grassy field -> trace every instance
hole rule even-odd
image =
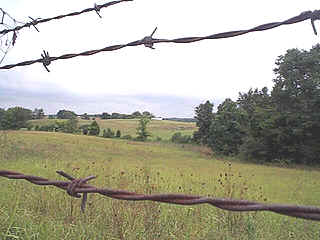
[[[319,205],[320,194],[319,169],[301,168],[291,169],[242,163],[231,159],[221,159],[213,156],[210,150],[204,147],[150,142],[143,143],[123,140],[55,133],[24,131],[0,133],[0,168],[53,179],[65,180],[56,174],[55,170],[62,170],[76,177],[84,177],[97,174],[97,179],[91,181],[90,184],[100,187],[133,191],[144,193],[182,193],[208,196],[254,200],[263,202],[314,205]],[[80,200],[69,196],[63,191],[50,186],[37,186],[23,180],[10,180],[0,177],[0,239],[127,239],[229,239],[320,239],[320,225],[316,222],[292,218],[267,212],[251,213],[234,213],[223,211],[207,205],[182,206],[148,202],[130,202],[111,199],[94,194],[89,194],[86,214],[80,212]]]
[[[173,121],[161,120],[152,120],[148,125],[148,130],[153,135],[149,138],[155,140],[158,136],[164,140],[170,139],[172,135],[176,132],[180,132],[184,135],[191,135],[196,129],[195,123],[177,122]],[[96,119],[101,129],[100,134],[101,136],[104,129],[110,128],[115,131],[119,129],[122,134],[122,136],[126,135],[130,135],[135,138],[136,134],[136,129],[138,125],[138,119],[132,119],[124,120],[112,119],[106,120]],[[34,120],[30,121],[33,126],[38,125],[40,126],[52,124],[56,121],[55,119],[43,119],[41,120]],[[86,124],[90,124],[93,120],[79,120],[79,126]],[[65,121],[63,120],[58,120],[59,121]]]

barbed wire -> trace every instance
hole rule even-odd
[[[0,64],[1,64],[11,48],[15,45],[17,37],[17,32],[14,31],[11,35],[10,37],[9,34],[1,34],[0,32]],[[0,24],[0,28],[5,28],[5,30],[14,28],[19,24],[24,24],[23,22],[19,21],[14,18],[7,12],[1,8],[0,9],[0,17],[1,19]]]
[[[93,8],[88,8],[81,11],[75,12],[70,13],[53,17],[44,19],[40,18],[34,19],[30,17],[29,17],[32,21],[29,22],[11,29],[7,29],[0,31],[0,34],[5,34],[11,32],[16,32],[24,28],[33,26],[34,27],[39,24],[42,23],[49,22],[49,21],[61,19],[67,17],[74,16],[93,11],[95,11],[101,19],[100,10],[103,8],[109,7],[109,6],[117,4],[123,2],[134,1],[132,0],[116,0],[118,1],[114,1],[99,5],[96,4],[95,3]]]
[[[244,200],[238,200],[217,198],[180,194],[159,194],[147,195],[121,190],[116,190],[104,188],[99,188],[87,184],[88,181],[97,177],[91,176],[81,179],[77,179],[61,171],[56,172],[70,181],[54,181],[44,178],[36,176],[26,175],[16,172],[5,170],[0,170],[0,176],[11,179],[23,179],[37,185],[47,186],[50,185],[64,190],[71,196],[77,198],[82,198],[81,209],[84,213],[88,193],[96,193],[115,199],[133,201],[143,201],[147,200],[171,204],[184,205],[210,204],[211,205],[224,210],[240,212],[251,211],[268,211],[292,217],[301,218],[309,220],[313,220],[320,221],[320,208],[313,206],[270,204],[266,204]]]
[[[37,63],[43,63],[43,64],[49,73],[48,65],[53,61],[72,58],[82,56],[88,56],[96,54],[101,52],[114,51],[127,47],[137,46],[142,45],[149,48],[154,49],[154,44],[163,43],[191,43],[200,41],[205,40],[214,39],[218,39],[234,37],[250,33],[251,32],[263,31],[278,27],[282,25],[286,25],[293,24],[304,21],[310,18],[314,33],[317,35],[317,31],[314,22],[320,19],[320,10],[316,10],[314,11],[308,11],[304,12],[297,16],[291,18],[287,20],[280,22],[276,22],[264,24],[247,30],[232,31],[214,34],[208,36],[200,37],[187,37],[172,39],[162,39],[152,38],[157,28],[153,32],[150,36],[147,36],[140,40],[135,41],[125,44],[114,45],[99,49],[95,50],[91,50],[78,53],[65,54],[58,57],[50,57],[48,52],[47,56],[42,55],[42,58],[21,62],[20,63],[7,65],[0,67],[0,69],[10,69],[19,66],[25,66]]]

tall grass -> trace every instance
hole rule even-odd
[[[232,162],[212,157],[209,149],[187,145],[183,146],[149,142],[145,143],[57,133],[33,132],[0,132],[0,160],[1,168],[54,179],[63,179],[54,172],[60,169],[76,177],[99,176],[91,184],[100,187],[129,190],[148,194],[157,193],[182,193],[208,196],[254,200],[264,202],[319,205],[319,171],[315,169],[290,169]],[[286,217],[267,212],[236,213],[224,211],[207,205],[181,206],[146,201],[132,202],[111,199],[95,194],[89,194],[86,212],[82,214],[80,210],[80,200],[71,197],[64,192],[53,187],[37,186],[22,180],[8,180],[0,177],[0,239],[172,239],[319,239],[319,224],[315,222]]]

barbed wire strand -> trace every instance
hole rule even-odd
[[[77,198],[81,198],[81,194],[83,194],[81,209],[83,213],[84,211],[88,193],[96,193],[115,199],[133,201],[142,201],[147,200],[171,204],[185,205],[208,204],[224,210],[240,212],[249,211],[268,211],[288,216],[310,220],[320,221],[320,208],[313,206],[270,204],[266,204],[244,200],[238,200],[217,198],[180,194],[157,194],[147,195],[121,190],[116,190],[104,188],[99,188],[87,184],[87,181],[94,179],[96,176],[91,176],[81,179],[77,179],[61,171],[57,171],[57,173],[71,181],[54,181],[44,178],[36,176],[26,175],[16,172],[5,170],[0,170],[0,176],[10,179],[23,179],[37,185],[47,186],[50,185],[65,190],[71,196]]]
[[[318,34],[313,21],[320,19],[320,10],[316,10],[314,11],[308,11],[304,12],[297,16],[291,18],[287,20],[280,22],[276,22],[264,24],[247,30],[232,31],[214,34],[208,36],[200,37],[188,37],[172,39],[157,39],[152,37],[157,29],[157,27],[150,36],[147,36],[140,40],[135,41],[125,44],[114,45],[99,49],[86,51],[80,53],[66,54],[56,57],[38,58],[40,59],[26,61],[15,64],[6,65],[0,67],[0,69],[10,69],[19,66],[25,66],[30,65],[36,63],[52,62],[57,60],[68,59],[81,56],[88,56],[96,54],[101,52],[114,51],[127,47],[137,46],[142,45],[149,48],[154,49],[153,45],[160,43],[191,43],[211,39],[218,39],[234,37],[246,34],[252,32],[263,31],[278,27],[282,25],[286,25],[293,24],[304,21],[310,18],[312,25],[315,34]]]
[[[74,16],[89,12],[94,11],[98,12],[97,13],[101,10],[100,9],[104,8],[123,2],[134,1],[132,0],[117,0],[119,1],[114,1],[99,5],[95,4],[94,7],[85,9],[81,11],[75,12],[70,13],[53,17],[44,19],[40,18],[34,19],[30,17],[32,21],[29,22],[24,24],[25,25],[18,26],[12,29],[7,29],[0,31],[0,34],[5,34],[14,31],[18,31],[24,28],[33,26],[34,27],[38,24],[60,19],[67,17]],[[98,14],[100,18],[102,16]]]
[[[0,34],[0,50],[3,54],[2,58],[0,55],[0,63],[1,65],[3,61],[11,48],[12,47],[15,45],[17,37],[17,32],[15,31],[14,30],[11,37],[8,36],[8,34]],[[22,22],[17,20],[14,18],[7,12],[0,8],[0,14],[1,18],[0,27],[2,27],[6,29],[13,29],[18,24],[26,24]],[[11,21],[14,26],[14,27],[10,26],[10,23]],[[4,50],[2,49],[3,47],[4,49]]]

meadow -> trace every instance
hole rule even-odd
[[[319,169],[306,167],[284,168],[243,163],[236,159],[219,157],[212,153],[210,149],[200,146],[171,144],[167,142],[142,142],[58,133],[27,131],[9,131],[0,133],[0,157],[1,169],[9,170],[51,179],[66,180],[54,172],[60,169],[75,177],[98,176],[89,183],[102,188],[120,189],[144,193],[182,193],[207,196],[253,200],[261,202],[312,205],[319,205],[320,194]],[[236,213],[223,211],[205,204],[190,206],[180,206],[146,201],[138,202],[121,201],[89,193],[87,208],[84,214],[80,211],[81,200],[71,197],[61,190],[51,186],[38,186],[23,180],[10,180],[0,177],[0,240],[19,239],[153,239],[285,239],[320,239],[320,223],[264,212]],[[127,125],[131,121],[124,121]]]
[[[184,135],[191,135],[196,129],[196,124],[187,122],[180,122],[164,120],[152,120],[148,125],[148,131],[151,132],[150,140],[156,140],[159,136],[163,140],[169,140],[175,132],[180,132]],[[114,131],[120,129],[122,136],[127,135],[131,135],[132,137],[136,137],[136,129],[138,126],[138,119],[107,119],[109,120],[96,119],[97,122],[100,128],[100,134],[101,136],[104,129],[110,128]],[[34,126],[38,125],[39,126],[49,125],[55,123],[55,121],[64,121],[66,120],[46,119],[39,120],[31,120],[30,123]],[[94,120],[85,120],[79,119],[78,125],[81,126],[87,124],[91,124]]]

